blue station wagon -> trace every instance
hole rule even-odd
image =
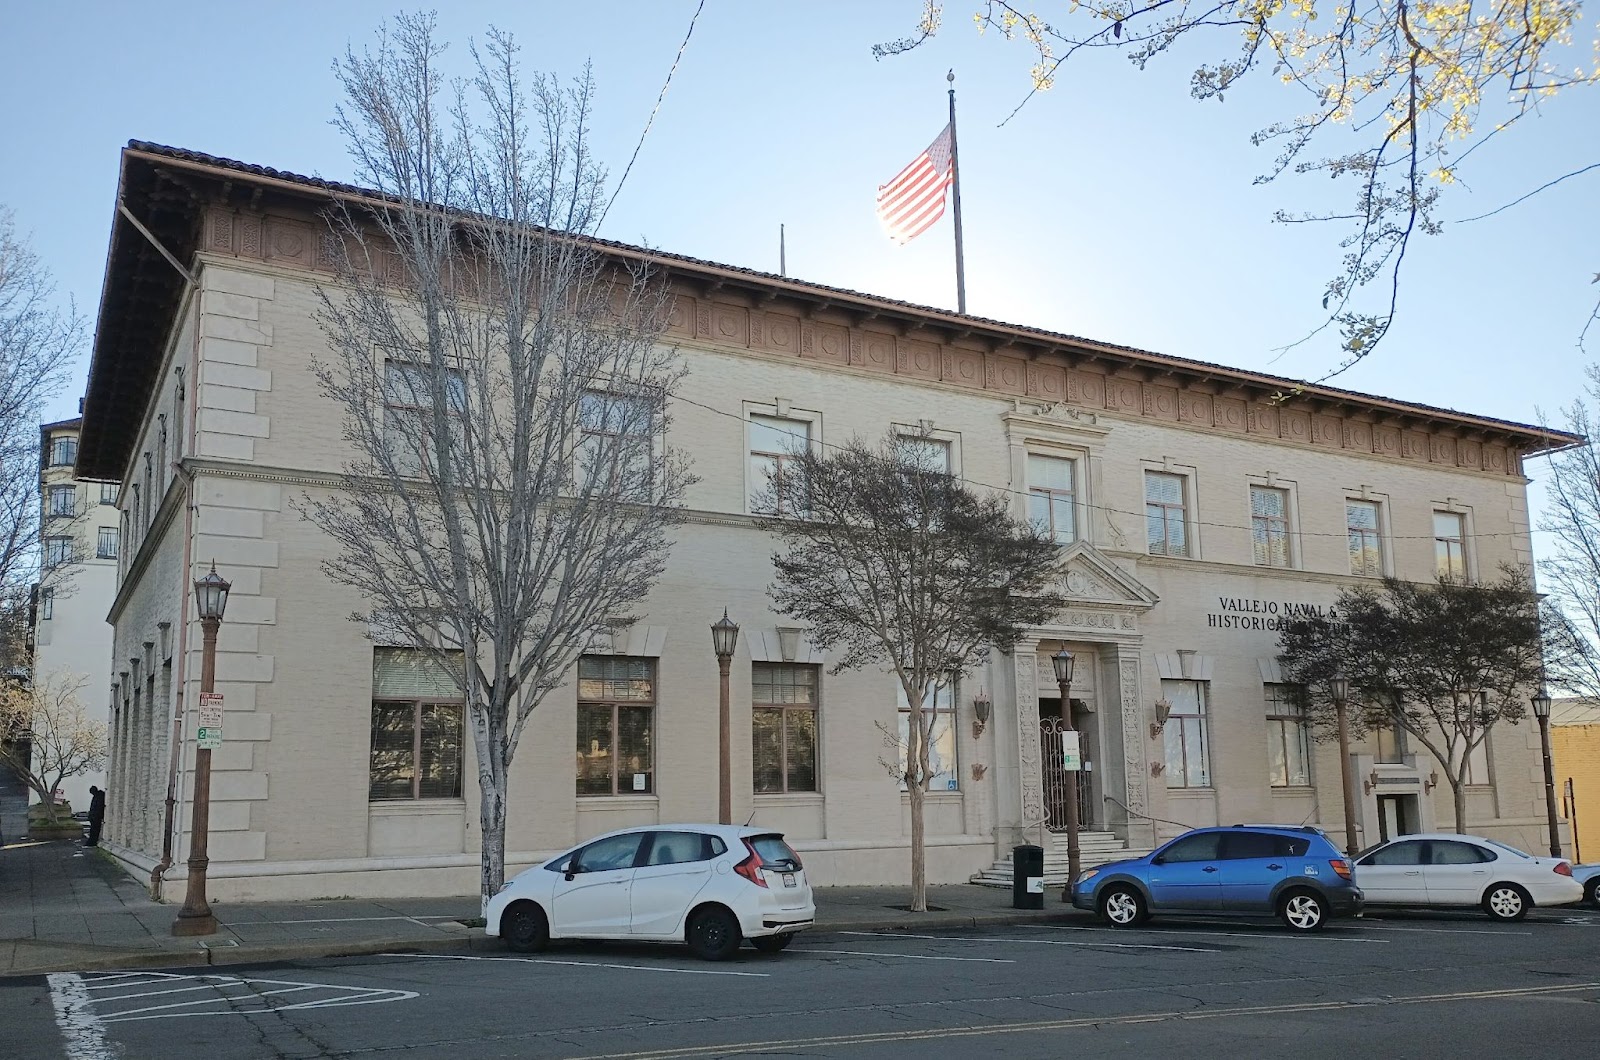
[[[1072,887],[1073,906],[1097,912],[1104,921],[1116,927],[1134,927],[1157,913],[1222,916],[1276,915],[1293,931],[1318,931],[1331,918],[1360,914],[1364,897],[1354,881],[1349,861],[1320,830],[1309,826],[1240,825],[1191,830],[1143,857],[1114,862],[1080,872]]]

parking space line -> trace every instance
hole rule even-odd
[[[137,1018],[160,1018],[144,1016],[143,1014],[181,1008],[193,1008],[204,1005],[284,994],[319,988],[320,984],[303,984],[275,990],[256,991],[242,997],[223,996],[207,1000],[177,1002],[165,1005],[148,1006],[126,1010],[121,1010],[102,1018],[102,1022],[115,1022]],[[182,992],[174,989],[173,993]],[[196,1013],[183,1013],[187,1015]],[[219,986],[225,984],[213,984]]]
[[[504,961],[574,967],[588,967],[679,974],[744,977],[770,977],[770,973],[765,973],[704,969],[686,969],[612,963],[593,961],[567,961],[548,958],[502,957],[486,957],[443,954],[385,953],[378,956],[423,959],[467,961]]]
[[[691,1058],[754,1054],[792,1053],[851,1045],[878,1046],[893,1043],[988,1037],[1006,1034],[1036,1034],[1168,1022],[1179,1022],[1348,1011],[1364,1008],[1370,1003],[1356,998],[1321,1001],[1184,1009],[1120,1015],[1097,1015],[1037,1021],[1025,1021],[842,1034],[642,1050],[591,1055],[584,1060],[687,1060]],[[1541,998],[1600,989],[1600,981],[1579,984],[1386,997],[1380,1003],[1388,1005],[1425,1005],[1478,1000],[1517,1000]]]
[[[1257,939],[1293,941],[1310,941],[1369,944],[1388,944],[1388,940],[1358,939],[1340,938],[1311,933],[1283,934],[1197,930],[1182,928],[1173,934],[1235,937]],[[1065,925],[1038,925],[1054,930],[1075,931],[1109,930]]]
[[[1072,942],[1048,939],[1017,939],[990,937],[917,935],[899,932],[879,932],[847,931],[838,933],[847,935],[959,942],[982,942],[1004,944],[1029,944],[1076,947],[1151,950],[1202,953],[1215,953],[1220,951],[1213,948],[1190,947],[1171,945],[1101,942]]]
[[[1017,963],[1011,959],[959,957],[927,955],[845,950],[836,950],[816,948],[792,948],[788,951],[818,954],[828,954],[922,960],[984,963]]]
[[[1530,931],[1487,929],[1414,928],[1402,927],[1379,926],[1372,924],[1363,924],[1357,925],[1351,924],[1349,928],[1356,930],[1400,932],[1441,933],[1466,934],[1504,935],[1522,935],[1527,936],[1535,933]]]
[[[52,973],[47,976],[56,1023],[67,1046],[66,1053],[74,1060],[114,1060],[118,1053],[107,1040],[99,1020],[92,1011],[91,1000],[82,977],[74,973]]]

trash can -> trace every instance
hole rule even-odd
[[[1044,909],[1044,849],[1036,845],[1022,845],[1014,848],[1012,860],[1013,866],[1013,907],[1020,909]]]

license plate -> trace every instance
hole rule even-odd
[[[787,888],[792,888],[797,886],[796,878],[794,873],[785,873],[783,876],[784,886]]]

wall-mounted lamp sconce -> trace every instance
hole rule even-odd
[[[1150,771],[1152,776],[1159,778],[1164,772],[1166,767],[1163,761],[1152,762]]]
[[[1432,791],[1439,783],[1439,779],[1437,771],[1433,769],[1430,773],[1428,778],[1424,781],[1422,787],[1425,794]]]
[[[987,764],[973,764],[971,767],[971,775],[974,782],[981,782],[986,774],[988,769]]]
[[[1370,773],[1368,778],[1363,783],[1363,790],[1364,794],[1370,794],[1378,785],[1379,779],[1379,775],[1375,768]]]
[[[1172,703],[1164,698],[1156,700],[1154,704],[1155,720],[1150,723],[1150,739],[1156,739],[1161,735],[1172,711]]]
[[[974,696],[972,704],[974,716],[973,725],[973,739],[979,738],[984,730],[992,714],[992,702],[987,693],[980,688],[979,692]]]

